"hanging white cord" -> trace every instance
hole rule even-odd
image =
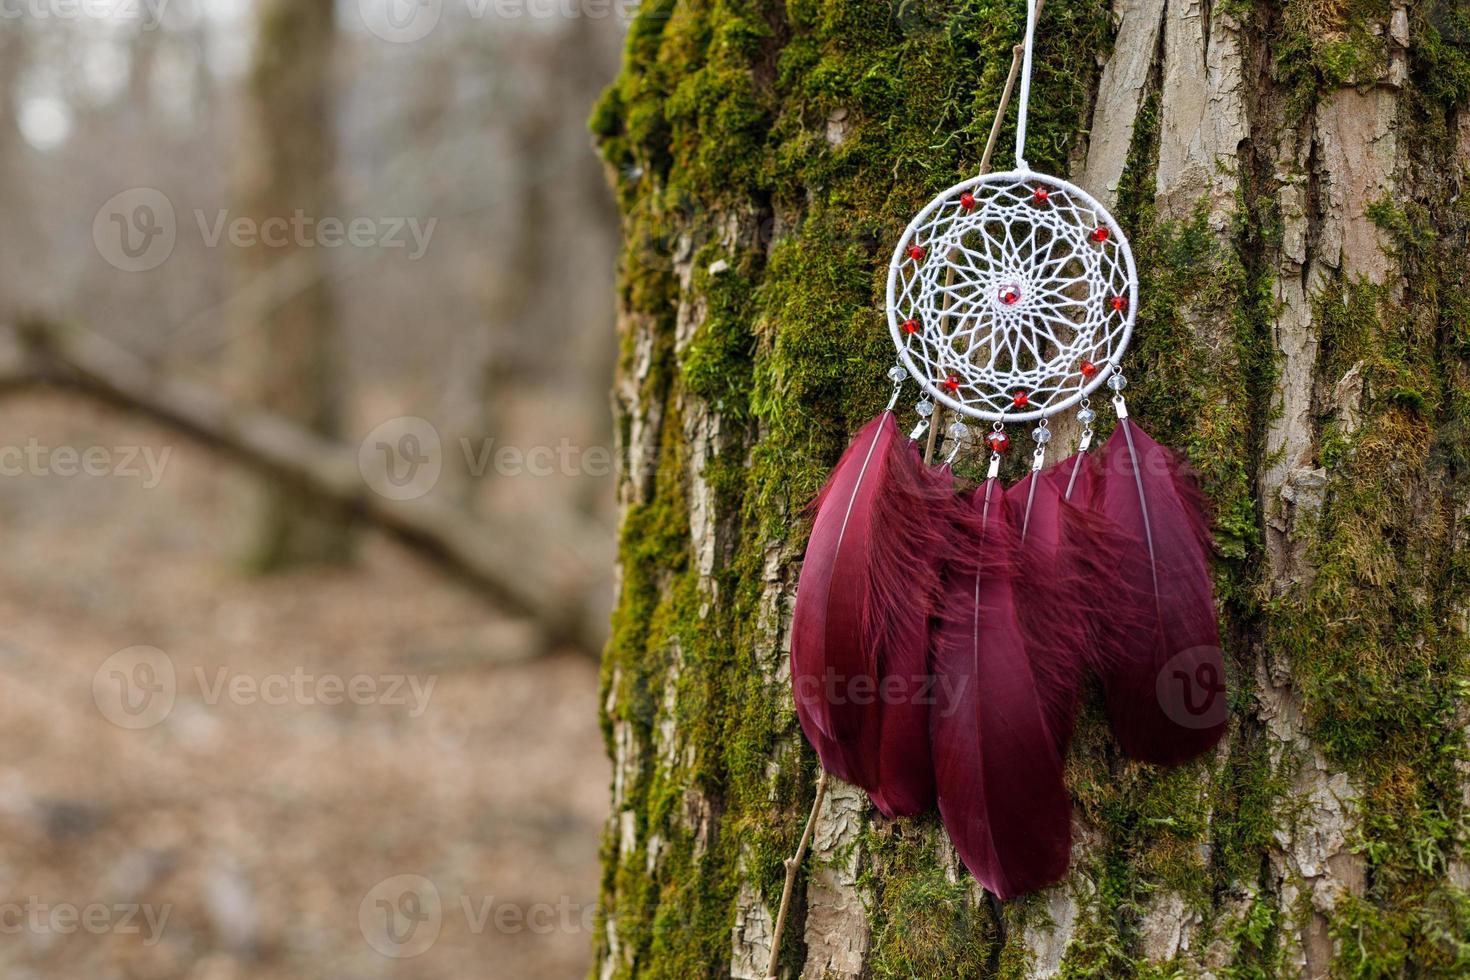
[[[1025,149],[1030,86],[1032,74],[1032,63],[1037,12],[1036,0],[1027,0],[1027,24],[1024,44],[1023,65],[1018,104],[1018,120],[1016,142],[1016,161],[1018,170],[1031,170],[1025,158]]]

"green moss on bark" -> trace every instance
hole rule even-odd
[[[773,582],[789,584],[805,527],[802,511],[855,429],[887,400],[882,368],[893,357],[881,310],[887,252],[913,210],[976,167],[1023,16],[1017,3],[917,1],[890,10],[835,0],[648,2],[630,28],[625,68],[592,117],[625,214],[621,288],[624,377],[637,379],[643,424],[656,423],[657,468],[630,493],[621,546],[622,587],[604,670],[609,750],[632,738],[637,764],[607,842],[603,896],[618,938],[615,976],[724,976],[741,885],[753,885],[772,908],[807,811],[815,769],[777,672],[781,609],[768,605]],[[1169,774],[1121,761],[1091,698],[1068,767],[1081,818],[1097,835],[1064,976],[1187,976],[1187,964],[1145,962],[1141,932],[1153,901],[1176,894],[1201,921],[1199,937],[1228,951],[1220,976],[1269,978],[1285,971],[1288,925],[1312,910],[1283,904],[1268,859],[1296,813],[1290,789],[1298,762],[1256,721],[1252,686],[1263,657],[1289,666],[1311,737],[1363,795],[1354,809],[1367,876],[1363,898],[1345,901],[1332,923],[1343,975],[1453,974],[1464,958],[1467,899],[1442,881],[1463,840],[1458,788],[1467,669],[1459,626],[1470,566],[1455,546],[1470,444],[1467,322],[1465,208],[1443,195],[1374,209],[1413,285],[1402,299],[1381,284],[1333,281],[1314,300],[1320,343],[1317,463],[1329,472],[1322,508],[1295,529],[1311,540],[1312,581],[1278,595],[1267,580],[1260,481],[1276,376],[1271,253],[1281,245],[1272,189],[1244,163],[1241,197],[1224,232],[1205,207],[1181,220],[1161,220],[1153,205],[1159,103],[1156,83],[1143,106],[1116,212],[1134,240],[1143,286],[1136,346],[1128,362],[1130,404],[1160,440],[1183,448],[1215,506],[1219,587],[1237,723],[1219,754]],[[866,828],[858,840],[871,929],[869,967],[874,977],[1028,975],[1019,934],[1047,916],[1037,899],[1009,907],[1010,940],[999,951],[989,910],[941,865],[937,822]],[[1277,13],[1243,5],[1237,16],[1280,28],[1268,50],[1293,112],[1305,118],[1323,92],[1378,72],[1387,54],[1379,0],[1295,0]],[[1037,168],[1063,173],[1085,135],[1089,96],[1111,31],[1104,4],[1051,0],[1046,9],[1028,155]],[[1456,103],[1470,95],[1470,73],[1458,22],[1414,14],[1412,130],[1401,137],[1427,159],[1448,159]],[[696,475],[703,518],[719,524],[712,573],[703,575],[691,537]],[[714,452],[692,476],[688,426],[719,418]],[[801,887],[781,960],[793,972],[803,963]],[[1349,420],[1330,387],[1356,369],[1364,391]],[[637,426],[626,405],[619,425],[626,446]]]
[[[679,733],[675,764],[645,750],[646,766],[624,791],[637,846],[631,854],[611,841],[604,894],[626,954],[623,973],[653,976],[717,975],[728,966],[735,893],[748,877],[774,902],[782,861],[799,835],[813,764],[799,744],[787,691],[768,680],[773,638],[762,603],[771,547],[802,533],[799,513],[854,430],[887,398],[881,368],[892,356],[878,304],[885,255],[912,210],[975,167],[1021,21],[1013,4],[938,5],[896,17],[856,4],[807,0],[786,5],[724,2],[646,5],[630,30],[624,71],[594,112],[592,127],[612,168],[625,216],[623,375],[639,374],[642,403],[666,406],[650,500],[630,507],[622,539],[623,586],[606,661],[609,746],[619,730],[649,746],[669,710]],[[877,962],[897,976],[908,962],[981,963],[990,941],[972,904],[942,908],[972,891],[936,880],[931,833],[887,841],[874,935]],[[1031,124],[1033,163],[1061,170],[1081,130],[1089,85],[1108,26],[1102,8],[1069,0],[1053,0]],[[693,401],[720,416],[725,448],[701,471],[735,543],[711,580],[700,580],[690,552],[689,477],[679,405]],[[690,840],[688,800],[719,810],[714,840]],[[905,948],[903,935],[921,922],[941,939],[930,949]],[[697,312],[691,335],[674,350],[679,303]],[[799,963],[799,942],[788,942],[788,956]],[[692,270],[682,287],[677,268]]]

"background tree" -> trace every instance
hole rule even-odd
[[[607,770],[596,719],[597,652],[607,636],[614,545],[612,483],[607,462],[538,473],[540,446],[608,453],[616,213],[584,125],[588,107],[615,72],[620,19],[551,17],[507,4],[400,5],[438,18],[418,41],[372,27],[370,4],[344,3],[328,69],[325,3],[8,3],[0,13],[0,617],[0,740],[10,748],[0,781],[0,862],[12,891],[49,906],[92,900],[158,923],[56,941],[42,922],[0,951],[4,976],[89,977],[122,973],[164,980],[380,975],[398,970],[358,917],[374,888],[409,872],[441,888],[445,929],[408,969],[416,980],[457,980],[494,971],[519,977],[586,975],[593,950],[578,913],[595,905]],[[496,379],[485,426],[468,433],[484,474],[460,497],[446,480],[414,499],[397,499],[361,462],[360,447],[384,420],[413,414],[438,428],[445,457],[465,458],[444,401],[469,333],[514,334],[514,383]],[[221,542],[241,535],[241,485],[266,479],[353,515],[362,561],[259,578],[220,568]],[[249,257],[199,224],[291,216],[298,207],[309,217],[438,222],[426,248],[276,249]],[[158,655],[140,697],[165,713],[150,729],[122,726],[95,684],[142,644]],[[551,933],[481,929],[456,912],[459,895],[567,912]],[[236,697],[230,679],[317,678],[322,696]],[[332,411],[317,415],[310,343],[325,328],[334,334],[323,382],[346,390]],[[404,681],[374,702],[327,696],[333,678]],[[531,275],[537,296],[506,310],[501,279]],[[170,245],[136,268],[133,233]],[[519,244],[521,211],[534,211],[542,238]],[[281,175],[296,164],[332,173],[327,177]],[[504,262],[517,248],[538,250],[529,263]],[[303,285],[330,291],[330,303],[314,304]],[[533,166],[521,138],[538,130]]]
[[[327,5],[309,10],[267,0],[243,8],[171,4],[163,21],[0,17],[0,84],[12,89],[21,124],[8,157],[23,170],[6,186],[25,190],[0,211],[0,294],[23,323],[0,314],[0,394],[53,385],[145,414],[247,465],[218,470],[216,541],[247,539],[249,564],[260,570],[344,556],[343,513],[362,526],[378,526],[530,620],[534,636],[595,653],[602,646],[611,599],[610,419],[605,388],[616,346],[609,304],[617,216],[584,127],[586,107],[616,69],[620,22],[588,17],[550,24],[532,17],[452,7],[429,36],[408,44],[378,38],[351,7],[333,34]],[[384,421],[406,414],[430,420],[439,432],[445,472],[426,500],[393,501],[371,490],[356,465],[362,439]],[[140,273],[118,267],[94,230],[121,191],[149,188],[170,199],[177,236],[161,265]],[[374,222],[383,247],[300,247],[288,223],[301,218]],[[227,234],[233,226],[279,233],[287,221],[285,244]]]
[[[333,189],[336,131],[332,81],[336,35],[333,0],[262,0],[257,9],[259,35],[252,73],[247,83],[250,123],[242,191],[244,212],[262,229],[261,239],[242,251],[242,273],[251,281],[244,294],[255,299],[239,306],[243,378],[252,402],[330,438],[340,434],[343,396],[329,250],[300,241],[294,229],[297,213],[312,222],[308,234],[324,219],[337,217]],[[305,562],[337,562],[347,559],[351,543],[345,522],[313,498],[283,483],[263,484],[251,491],[245,543],[247,565],[263,572]],[[267,241],[265,222],[285,223],[284,239]],[[271,278],[283,285],[270,289]]]
[[[1129,402],[1162,441],[1186,449],[1215,505],[1220,603],[1234,698],[1230,737],[1213,756],[1171,773],[1124,761],[1089,704],[1067,766],[1076,804],[1074,872],[1060,886],[1006,906],[1001,929],[933,818],[886,823],[858,790],[837,784],[823,806],[781,955],[782,973],[807,977],[1049,975],[1456,975],[1470,965],[1470,865],[1465,864],[1465,532],[1467,240],[1466,161],[1470,159],[1470,50],[1463,4],[1374,2],[1188,3],[1051,0],[1041,21],[1028,157],[1036,168],[1072,176],[1111,206],[1132,235],[1143,281]],[[801,513],[854,430],[884,404],[892,352],[881,308],[888,255],[907,219],[935,193],[975,170],[1024,19],[1023,4],[734,0],[712,4],[649,2],[630,29],[623,72],[593,117],[624,211],[620,304],[622,353],[615,395],[621,440],[622,589],[604,669],[607,740],[615,767],[598,953],[603,977],[764,976],[785,857],[793,851],[814,792],[815,760],[798,732],[787,683],[786,632],[807,525]]]
[[[26,35],[17,24],[0,30],[0,186],[5,188],[2,207],[10,202],[17,186],[24,178],[23,143],[18,123],[18,82],[25,57]],[[13,258],[23,247],[24,237],[17,214],[0,233],[0,253]],[[4,282],[0,282],[0,320],[14,316],[15,297]],[[14,214],[14,208],[5,208],[7,212]]]

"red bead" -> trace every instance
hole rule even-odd
[[[903,322],[902,329],[909,334],[914,334],[918,332],[919,328],[919,322],[915,319],[911,318]]]
[[[999,292],[999,298],[1002,303],[1006,305],[1015,305],[1021,299],[1021,292],[1018,286],[1012,285],[1002,286]]]
[[[1107,228],[1100,226],[1094,230],[1091,236],[1094,241],[1101,243],[1107,241],[1109,237],[1109,232]]]
[[[1085,360],[1081,362],[1080,369],[1081,374],[1086,378],[1092,378],[1097,374],[1098,368],[1090,361]]]
[[[958,381],[953,375],[949,375],[942,383],[945,388],[951,393],[955,393],[958,392],[960,386]]]
[[[917,262],[924,258],[926,253],[924,248],[918,245],[909,247],[908,254],[911,259]]]
[[[999,453],[1003,453],[1009,448],[1010,442],[1009,437],[1003,432],[997,431],[993,431],[986,436],[986,440],[992,452]]]
[[[1050,192],[1047,188],[1039,186],[1034,189],[1033,196],[1034,200],[1038,203],[1044,203],[1048,201]]]
[[[973,209],[976,203],[973,194],[966,192],[960,196],[959,204],[962,208],[968,211]]]
[[[1013,400],[1013,405],[1018,408],[1024,408],[1030,405],[1029,396],[1025,391],[1015,393]]]
[[[1111,306],[1113,310],[1121,312],[1127,309],[1128,302],[1127,298],[1123,296],[1114,296],[1111,301]]]

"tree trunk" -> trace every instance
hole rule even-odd
[[[250,129],[242,208],[258,230],[254,242],[244,249],[243,272],[250,282],[245,291],[262,299],[248,304],[238,329],[248,397],[253,403],[330,438],[340,434],[341,380],[334,305],[328,276],[332,261],[320,244],[304,243],[297,216],[305,218],[307,233],[324,219],[337,218],[331,184],[336,151],[332,104],[332,71],[335,37],[334,0],[263,0],[259,5],[256,59],[249,82]],[[350,537],[343,520],[288,484],[264,484],[251,491],[245,528],[245,563],[258,571],[271,571],[299,564],[343,561],[350,556]],[[275,275],[300,276],[306,285],[281,295],[279,290],[251,288]]]
[[[26,243],[25,232],[30,231],[29,209],[22,193],[16,191],[23,186],[25,171],[23,164],[23,140],[18,123],[19,80],[25,64],[27,41],[23,23],[13,19],[0,21],[0,190],[0,212],[7,214],[7,220],[0,227],[0,255],[5,257],[7,266],[15,269]],[[0,281],[0,321],[12,319],[17,313],[14,283]]]
[[[1127,364],[1131,410],[1160,440],[1187,451],[1215,505],[1218,592],[1233,693],[1231,731],[1217,753],[1174,772],[1121,759],[1092,694],[1067,765],[1075,808],[1073,871],[1061,885],[1005,905],[1002,926],[956,859],[936,818],[885,822],[860,791],[836,782],[820,814],[780,954],[783,977],[1465,975],[1470,966],[1470,873],[1462,851],[1467,774],[1463,468],[1470,459],[1466,161],[1470,158],[1470,25],[1453,4],[1188,2],[1048,0],[1041,22],[1028,157],[1037,169],[1070,175],[1115,209],[1141,261],[1140,320]],[[975,172],[1025,6],[898,3],[664,0],[644,5],[630,32],[624,71],[593,117],[624,211],[617,407],[621,440],[622,590],[605,665],[606,733],[615,768],[598,951],[601,977],[764,976],[785,857],[794,852],[814,789],[816,764],[796,725],[787,675],[787,627],[808,524],[802,511],[853,432],[885,403],[892,352],[882,310],[887,257],[908,218],[939,189]]]

